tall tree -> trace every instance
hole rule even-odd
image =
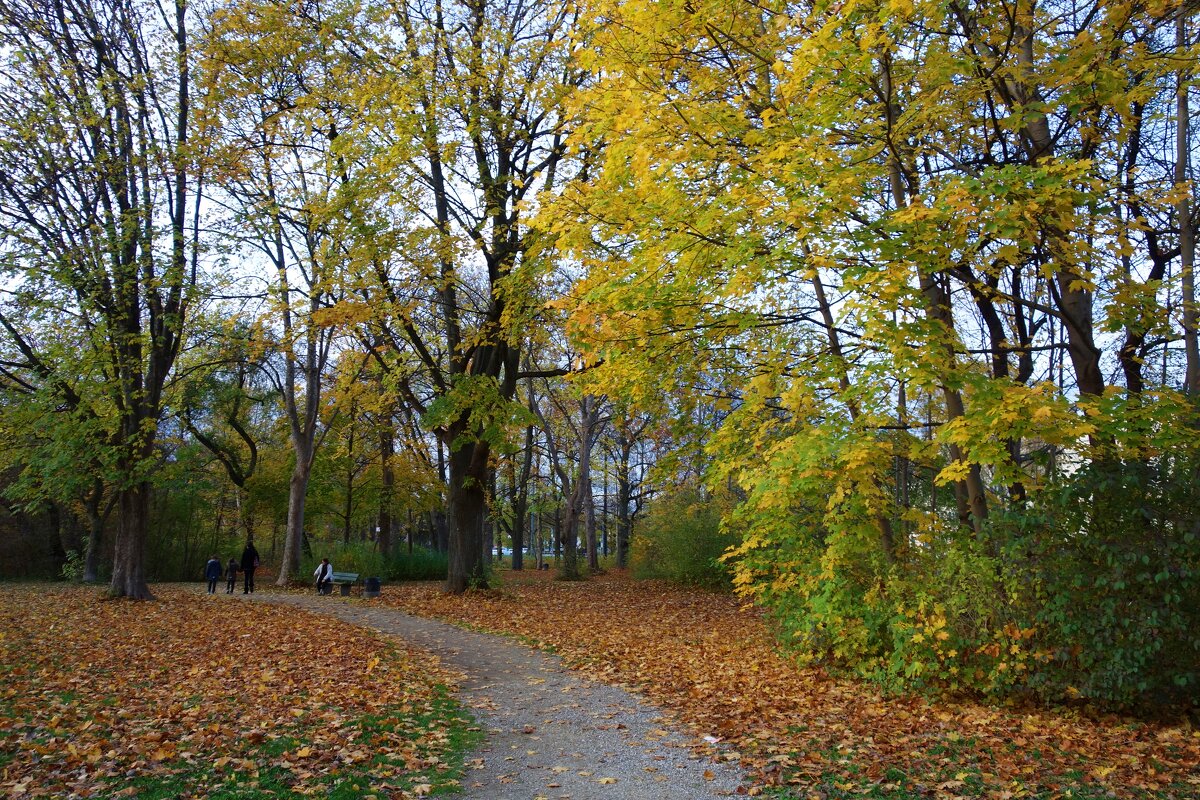
[[[413,0],[376,8],[379,35],[358,84],[365,117],[359,146],[373,155],[376,173],[359,196],[373,193],[386,236],[371,235],[387,245],[362,273],[364,297],[379,333],[401,357],[390,378],[400,396],[436,433],[447,451],[450,568],[446,589],[455,593],[486,580],[484,529],[492,450],[522,427],[523,413],[514,399],[521,371],[523,344],[544,300],[539,284],[542,267],[534,248],[538,237],[525,221],[526,209],[553,188],[565,154],[568,120],[561,108],[562,97],[580,80],[572,59],[575,8],[553,0],[464,2]]]
[[[647,465],[635,460],[635,454],[644,441],[651,419],[648,415],[636,415],[624,408],[614,414],[606,444],[612,454],[612,467],[616,480],[615,512],[616,516],[616,561],[618,568],[627,568],[633,526],[644,500],[644,482]]]
[[[259,462],[258,434],[253,424],[253,412],[264,404],[270,394],[262,384],[262,354],[258,352],[250,332],[242,325],[217,340],[215,347],[198,349],[199,362],[188,377],[179,406],[182,423],[195,439],[217,459],[234,487],[238,521],[244,540],[252,540],[254,535],[254,519],[249,500],[249,483],[256,473]]]
[[[588,394],[573,396],[569,387],[559,387],[559,391],[546,391],[547,409],[534,406],[544,434],[550,467],[558,477],[563,497],[560,520],[559,535],[563,557],[559,571],[565,579],[578,580],[582,575],[578,562],[578,544],[581,520],[585,522],[586,550],[589,570],[594,572],[599,570],[595,536],[591,466],[593,448],[601,432],[601,408],[604,400]]]
[[[1177,216],[1183,313],[1182,323],[1186,361],[1185,388],[1193,396],[1200,396],[1200,335],[1198,331],[1194,269],[1196,244],[1195,236],[1196,222],[1193,216],[1195,205],[1192,201],[1194,190],[1188,185],[1191,165],[1191,128],[1188,75],[1181,69],[1176,76],[1176,144],[1174,170],[1174,180],[1179,193],[1176,208]],[[1180,8],[1175,24],[1175,48],[1186,58],[1189,50],[1188,17]]]
[[[0,3],[0,212],[5,270],[21,287],[22,314],[35,307],[55,307],[85,331],[91,359],[87,390],[72,388],[74,375],[64,375],[41,339],[52,331],[28,336],[5,324],[36,378],[63,406],[105,421],[118,495],[119,520],[110,594],[138,598],[149,598],[144,561],[155,448],[164,387],[179,351],[197,266],[197,209],[200,183],[193,158],[199,147],[191,138],[192,61],[188,5],[127,0],[21,2]]]
[[[596,172],[563,193],[550,217],[584,267],[571,331],[591,356],[605,359],[608,384],[635,384],[621,395],[644,405],[679,385],[678,353],[688,351],[694,372],[728,375],[728,410],[707,448],[710,481],[735,484],[745,498],[729,522],[744,534],[735,558],[742,588],[791,615],[797,642],[816,658],[831,654],[860,665],[905,662],[888,636],[903,628],[896,604],[955,607],[964,653],[1012,619],[1039,626],[1056,643],[1103,624],[1103,636],[1139,644],[1095,656],[1111,668],[1109,690],[1120,691],[1121,659],[1164,653],[1164,681],[1192,679],[1176,669],[1195,645],[1176,588],[1122,596],[1172,620],[1171,647],[1160,649],[1114,613],[1103,620],[1029,612],[1035,585],[1071,595],[1056,564],[1103,575],[1127,548],[1187,586],[1195,558],[1194,513],[1181,511],[1171,485],[1191,485],[1197,451],[1183,389],[1190,327],[1182,248],[1189,231],[1180,197],[1194,191],[1176,172],[1195,144],[1177,145],[1178,86],[1195,80],[1194,46],[1177,39],[1175,15],[1193,16],[1191,6],[1048,2],[733,4],[716,1],[673,5],[600,1],[592,4],[595,86],[578,100],[587,117],[580,137],[601,152]],[[1160,522],[1136,543],[1114,531],[1114,519],[1151,508]],[[967,574],[1004,602],[967,611]],[[1137,488],[1119,501],[1103,488],[1108,480]],[[997,662],[979,670],[999,684],[1009,680]]]
[[[231,5],[221,12],[208,38],[206,81],[210,87],[209,124],[221,130],[221,185],[230,200],[238,238],[270,266],[272,288],[264,299],[263,324],[274,331],[278,344],[264,368],[283,398],[294,457],[284,549],[277,581],[282,586],[299,570],[308,486],[318,448],[328,430],[329,416],[325,401],[340,327],[328,314],[341,295],[339,272],[346,267],[347,227],[355,224],[344,202],[344,191],[355,165],[340,152],[339,138],[349,125],[346,85],[352,61],[348,29],[354,20],[352,7],[312,3],[286,8],[274,4],[249,2]]]

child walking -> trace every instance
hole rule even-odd
[[[226,567],[225,576],[227,581],[226,590],[226,594],[232,594],[236,583],[236,579],[238,571],[238,561],[233,557],[231,557]]]

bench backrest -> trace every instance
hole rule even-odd
[[[330,579],[331,581],[340,583],[343,582],[348,582],[352,583],[358,580],[358,573],[337,572],[333,572]]]

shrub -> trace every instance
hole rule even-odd
[[[79,550],[68,550],[65,559],[61,569],[61,574],[63,578],[70,582],[77,583],[82,582],[86,567],[86,562],[85,555]]]
[[[336,571],[343,572],[358,573],[360,577],[377,576],[382,577],[387,575],[387,561],[374,547],[373,543],[365,542],[355,542],[348,545],[340,545],[335,549],[326,549],[314,542],[314,554],[303,559],[298,579],[308,582],[314,581],[313,574],[322,558],[328,558]]]
[[[735,543],[735,537],[721,530],[721,518],[728,505],[727,499],[710,495],[694,487],[685,487],[652,502],[635,528],[631,551],[631,565],[635,576],[642,578],[662,578],[678,583],[716,589],[728,589],[731,585],[730,570],[719,560],[729,546]]]
[[[1083,696],[1119,705],[1176,703],[1195,700],[1200,681],[1200,543],[1194,530],[1195,502],[1194,468],[1188,464],[1163,464],[1159,469],[1144,463],[1109,462],[1092,465],[1080,471],[1045,507],[1050,534],[1042,540],[1036,554],[1041,592],[1031,614],[1049,658],[1032,682],[1039,692]]]
[[[387,576],[390,580],[445,580],[448,573],[448,555],[420,547],[414,547],[412,554],[403,549],[392,557]]]
[[[328,555],[321,552],[319,545],[314,556],[305,559],[302,564],[300,578],[306,580],[312,575],[321,557],[328,557],[337,571],[357,573],[362,577],[379,577],[386,581],[415,580],[443,580],[447,577],[448,560],[446,555],[418,547],[410,554],[403,547],[397,548],[389,560],[377,551],[371,542],[355,542],[348,546],[342,545]]]
[[[1050,701],[1083,700],[1114,708],[1185,711],[1195,706],[1200,676],[1200,542],[1194,529],[1194,467],[1165,459],[1159,463],[1114,460],[1084,465],[1019,508],[996,509],[977,533],[932,516],[915,541],[898,550],[894,564],[879,559],[875,530],[864,515],[826,514],[824,531],[793,502],[790,515],[750,517],[744,508],[733,518],[752,520],[739,553],[740,581],[778,620],[783,637],[805,661],[828,663],[892,689],[965,691],[991,697],[1028,696]]]

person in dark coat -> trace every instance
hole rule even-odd
[[[227,565],[225,574],[227,582],[226,585],[226,593],[231,594],[234,592],[237,574],[239,570],[238,562],[235,558],[231,557]]]
[[[254,573],[259,564],[259,556],[252,539],[247,541],[246,545],[241,556],[241,568],[244,573],[244,594],[254,593]]]
[[[205,575],[208,586],[208,594],[215,594],[217,581],[221,576],[221,564],[216,555],[212,555],[206,564]]]

